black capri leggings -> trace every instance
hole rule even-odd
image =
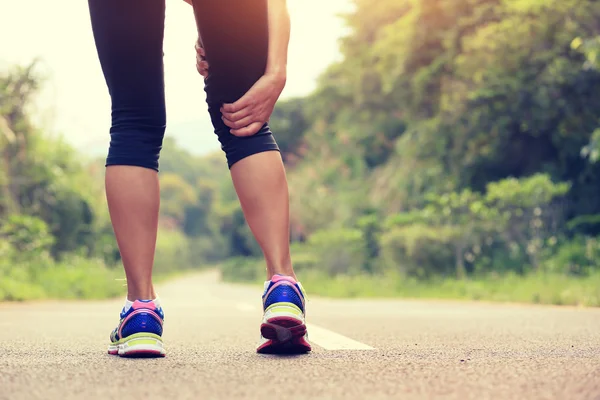
[[[112,108],[111,140],[106,165],[133,165],[157,170],[166,124],[163,55],[165,0],[88,0],[94,37],[101,65],[111,98]],[[209,65],[209,75],[205,81],[208,109],[216,133],[227,158],[229,167],[245,157],[261,152],[279,149],[267,123],[256,135],[245,137],[235,137],[221,119],[220,107],[224,103],[234,103],[265,73],[268,49],[267,0],[193,0],[195,17]]]

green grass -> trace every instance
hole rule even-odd
[[[558,274],[541,273],[522,276],[515,274],[496,275],[460,280],[449,278],[439,278],[426,281],[404,278],[397,273],[389,272],[379,276],[363,275],[344,275],[330,277],[319,271],[308,269],[298,271],[298,275],[309,294],[338,298],[397,298],[470,300],[563,305],[600,306],[600,271],[586,277],[577,277]],[[235,259],[221,265],[222,279],[232,282],[262,282],[264,278],[264,266],[262,262],[252,262],[241,259]]]
[[[338,298],[404,298],[449,299],[548,304],[561,305],[600,306],[600,272],[581,278],[556,274],[532,274],[524,276],[513,274],[461,280],[440,278],[428,281],[406,279],[395,273],[387,273],[381,276],[362,275],[329,277],[317,270],[300,270],[299,275],[309,294]],[[46,299],[99,299],[116,297],[125,294],[123,267],[108,268],[101,261],[75,257],[61,262],[44,262],[39,265],[11,265],[11,269],[5,269],[0,284],[0,301],[16,301]],[[262,262],[250,263],[246,260],[238,259],[221,265],[221,271],[225,281],[250,282],[262,282],[264,271]],[[157,279],[161,282],[191,270],[177,270],[158,274]]]
[[[47,259],[35,264],[30,263],[12,264],[10,269],[4,269],[5,275],[0,281],[0,301],[17,301],[47,299],[97,299],[114,297],[123,293],[123,282],[118,280],[124,276],[122,270],[109,268],[100,260],[92,260],[79,257],[70,257],[62,262],[55,262]]]
[[[113,298],[126,295],[125,275],[122,266],[108,267],[100,260],[96,260],[77,257],[72,257],[62,262],[43,262],[36,264],[11,265],[10,270],[6,270],[0,280],[0,301],[18,301],[52,299],[84,299],[88,300]],[[155,282],[161,282],[176,277],[191,270],[181,270],[161,271],[155,274]]]
[[[106,265],[101,259],[92,259],[73,254],[65,255],[61,261],[57,261],[44,251],[32,253],[18,253],[11,246],[0,246],[0,301],[17,301],[51,299],[103,299],[126,295],[124,270],[120,263],[116,265]],[[191,250],[196,243],[190,243],[180,232],[161,231],[161,242],[157,245],[154,270],[155,282],[163,281],[193,270],[195,265],[199,260]]]
[[[303,284],[309,292],[318,295],[332,297],[366,297],[379,298],[386,297],[472,300],[563,305],[600,306],[600,272],[585,278],[572,277],[555,274],[533,274],[524,276],[510,275],[461,280],[451,279],[438,279],[425,282],[411,279],[404,279],[399,276],[391,274],[379,277],[367,276],[341,276],[329,278],[319,273],[306,271],[301,277]]]

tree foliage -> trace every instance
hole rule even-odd
[[[344,17],[350,33],[339,42],[342,58],[323,73],[313,94],[279,103],[270,122],[289,172],[292,253],[298,270],[318,269],[331,275],[395,273],[427,280],[441,275],[464,278],[480,274],[511,272],[547,271],[584,275],[597,268],[598,238],[600,231],[600,34],[600,3],[584,0],[355,0],[356,10]],[[40,84],[31,66],[13,69],[0,76],[0,252],[33,248],[58,260],[74,252],[115,262],[118,258],[101,185],[102,163],[84,161],[66,144],[47,138],[29,119],[31,100]],[[167,137],[161,157],[161,223],[163,250],[156,258],[165,272],[172,261],[191,266],[230,259],[224,268],[225,273],[252,277],[258,260],[262,254],[245,221],[222,154],[196,158]]]

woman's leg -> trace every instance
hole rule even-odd
[[[263,252],[267,263],[267,280],[275,274],[295,277],[290,257],[289,238],[289,204],[287,180],[279,149],[267,124],[255,135],[248,137],[237,137],[231,134],[221,118],[220,108],[223,103],[234,103],[265,73],[268,49],[267,0],[194,0],[194,7],[198,28],[210,67],[205,89],[212,121],[227,158],[235,188],[248,224]]]
[[[112,222],[126,273],[128,297],[130,301],[141,299],[152,299],[156,297],[152,282],[152,271],[157,233],[159,205],[158,161],[166,123],[163,69],[163,39],[165,8],[165,0],[89,0],[92,26],[97,50],[112,102],[111,142],[106,164],[106,193]]]
[[[247,221],[265,256],[267,263],[267,280],[262,298],[264,314],[261,326],[261,340],[257,349],[258,353],[309,352],[311,347],[307,340],[305,320],[305,296],[301,285],[296,281],[290,259],[289,236],[289,212],[288,189],[284,168],[278,147],[266,123],[256,135],[245,137],[235,137],[221,119],[220,107],[225,103],[233,103],[246,93],[265,73],[268,53],[268,17],[267,0],[192,0],[199,30],[209,67],[205,88],[212,121],[227,158],[235,188]]]
[[[291,262],[289,242],[289,199],[287,182],[283,163],[279,152],[270,151],[255,154],[239,161],[232,166],[231,171],[232,179],[248,224],[264,254],[267,267],[267,281],[275,274],[287,275],[296,278]]]

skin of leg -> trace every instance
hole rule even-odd
[[[278,149],[267,124],[252,138],[241,140],[230,134],[230,129],[223,123],[219,109],[222,104],[237,101],[266,72],[268,52],[268,17],[266,0],[236,0],[234,8],[229,1],[194,0],[193,5],[200,38],[205,49],[209,68],[209,76],[205,83],[210,115],[217,135],[228,158],[232,180],[247,222],[266,259],[268,280],[276,273],[295,277],[290,256],[289,231],[289,196],[285,169]]]
[[[279,151],[266,151],[249,156],[235,163],[230,170],[234,186],[247,222],[262,250],[266,260],[267,268],[267,279],[270,280],[274,274],[282,274],[296,278],[291,262],[289,238],[289,194],[285,170]]]
[[[159,209],[160,203],[158,173],[151,169],[133,166],[115,166],[107,166],[105,180],[107,200],[112,223],[124,266],[127,280],[127,298],[131,301],[138,299],[152,299],[156,298],[152,280],[152,272],[157,236]]]
[[[158,160],[166,123],[163,63],[163,48],[165,0],[156,0],[149,2],[145,0],[88,0],[94,37],[99,59],[110,94],[112,106],[111,142],[106,165],[105,186],[110,215],[123,263],[127,280],[128,299],[132,301],[140,299],[147,300],[156,298],[152,283],[152,271],[157,234],[159,206]]]

